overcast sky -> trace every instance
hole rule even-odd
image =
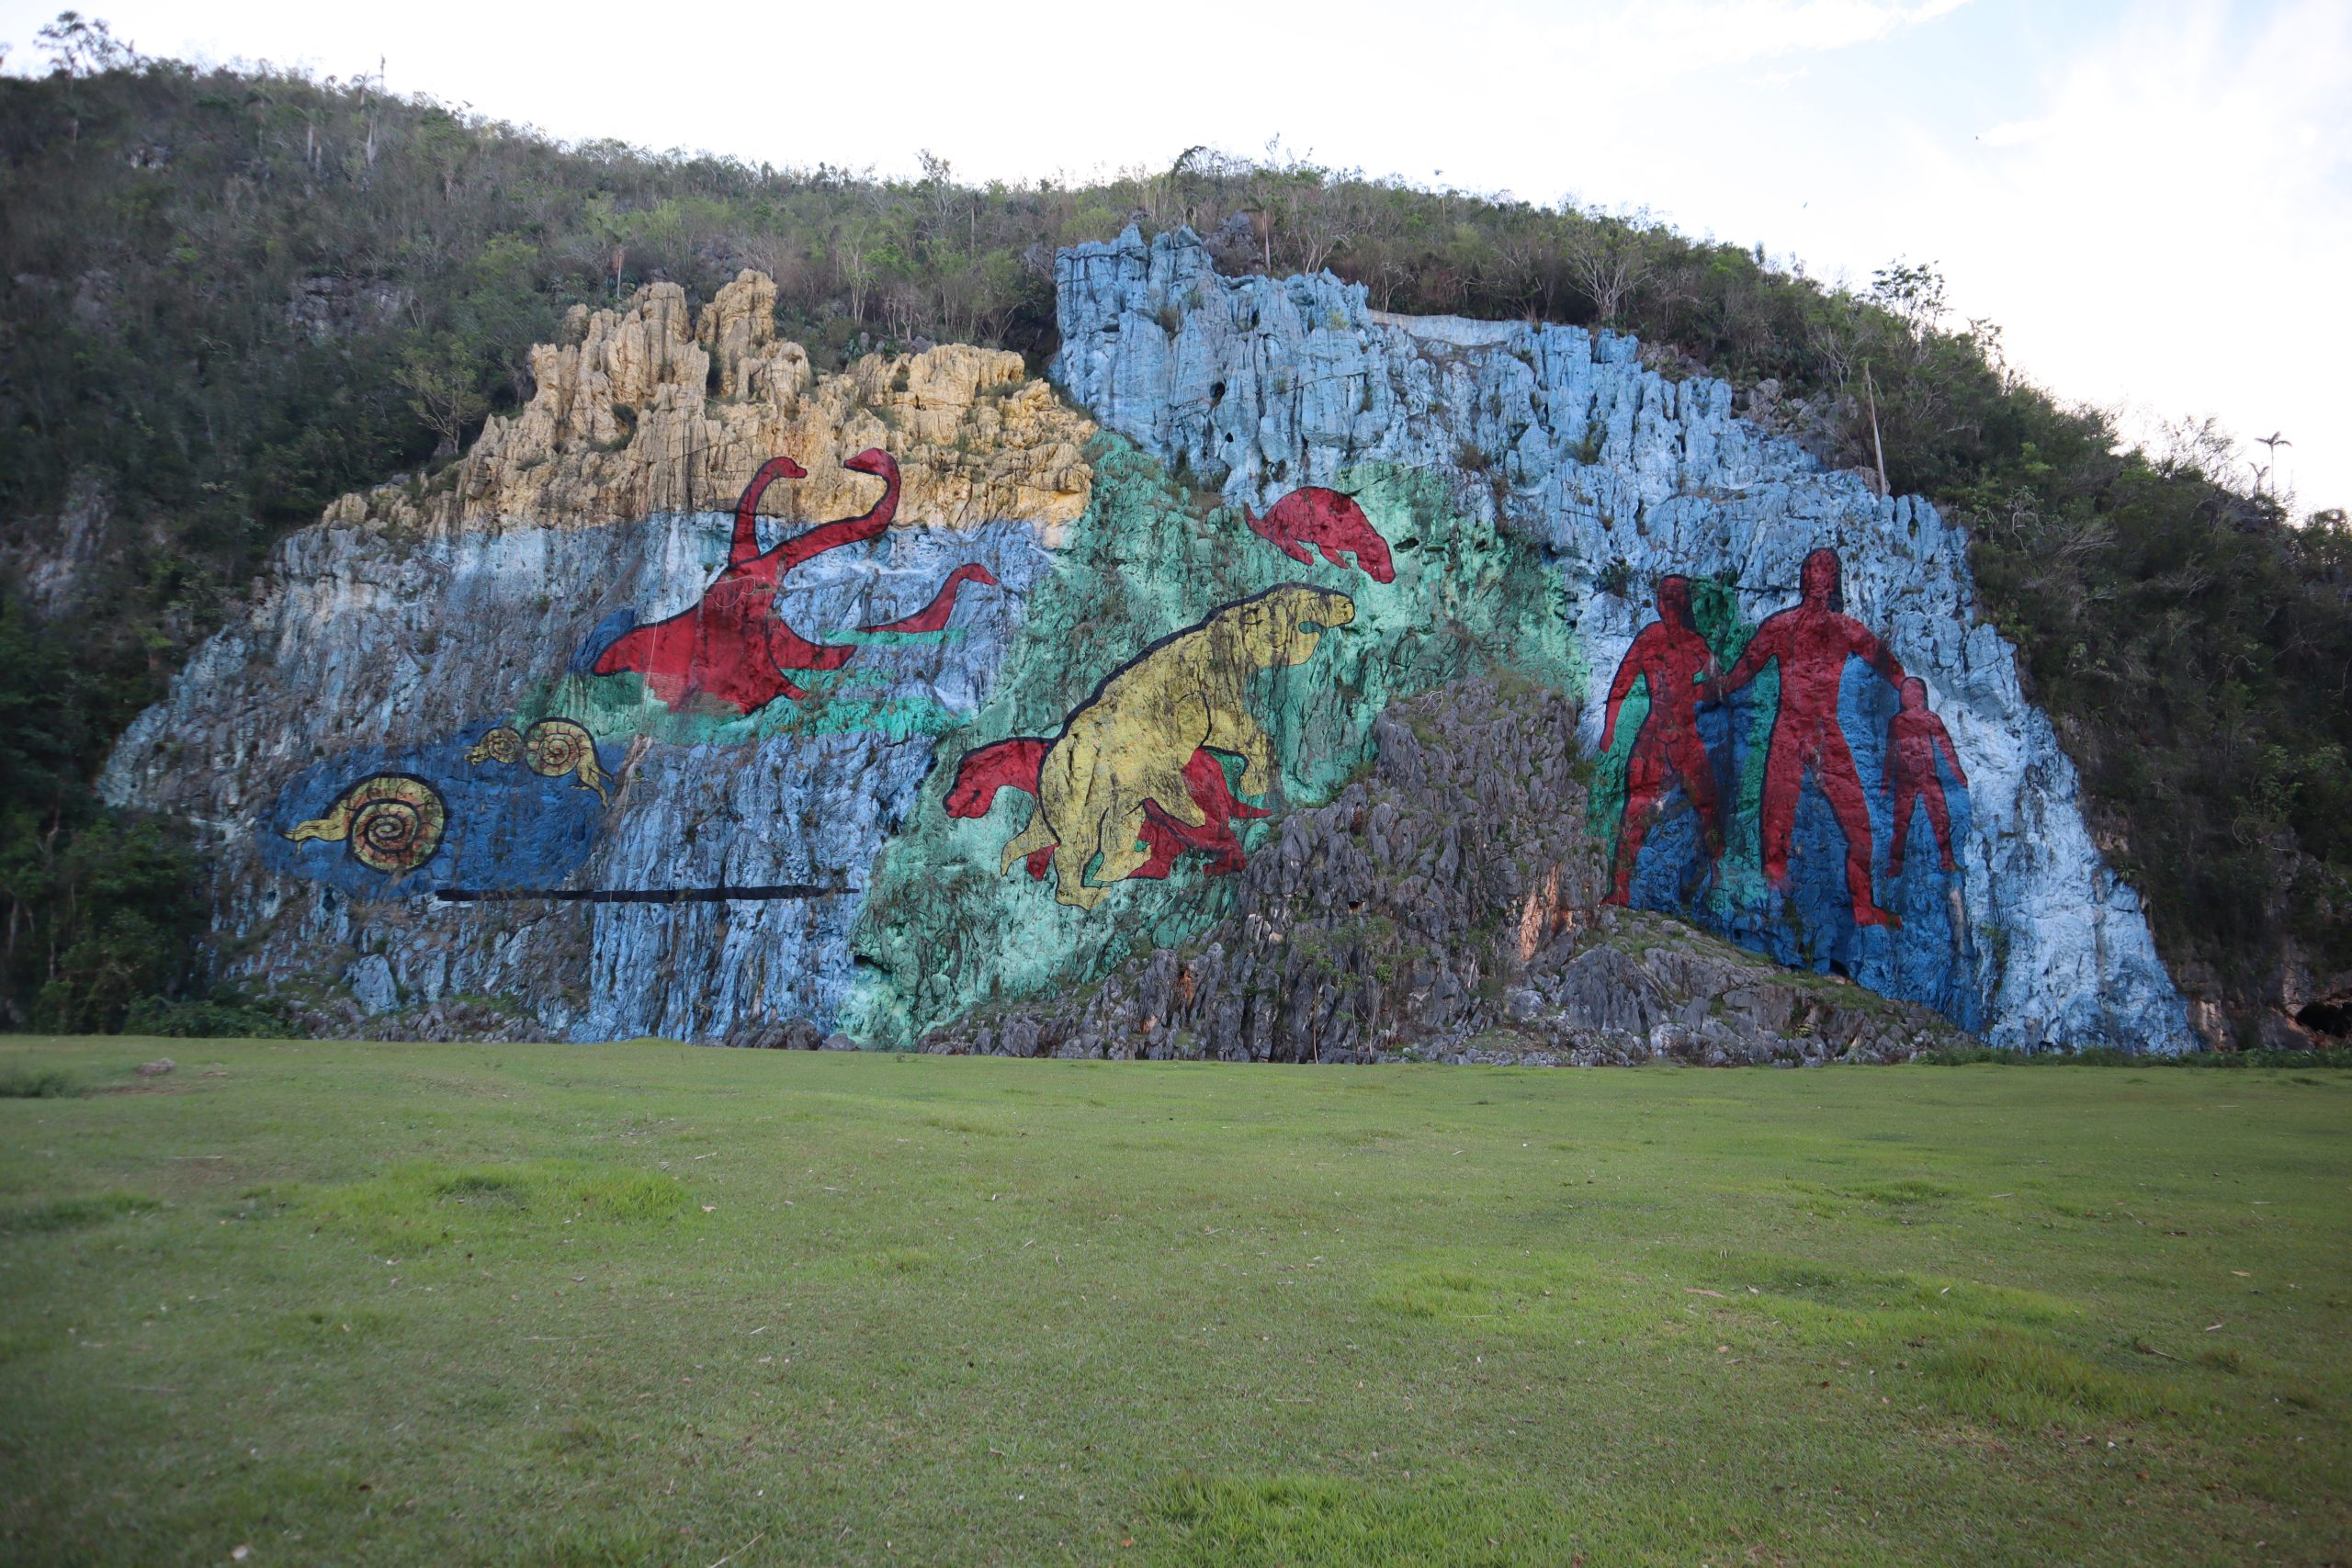
[[[1679,0],[1638,6],[1461,1],[1445,10],[1397,4],[1167,8],[947,4],[647,7],[579,0],[558,10],[424,0],[366,8],[277,0],[82,0],[145,52],[210,62],[265,59],[345,78],[386,65],[390,84],[572,140],[605,137],[770,162],[911,171],[924,148],[980,180],[1166,165],[1192,143],[1255,153],[1272,138],[1317,161],[1436,185],[1648,209],[1679,228],[1800,258],[1813,276],[1860,280],[1894,257],[1940,265],[1957,312],[2000,321],[2012,363],[2058,395],[2121,409],[2135,431],[2180,416],[2217,415],[2242,440],[2283,432],[2277,475],[2304,509],[2352,503],[2352,3],[2319,0],[2231,5],[2213,0]],[[0,0],[10,71],[39,69],[31,38],[56,6]]]

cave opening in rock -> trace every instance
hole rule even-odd
[[[2297,1022],[2317,1034],[2340,1043],[2352,1038],[2352,998],[2322,998],[2307,1004],[2294,1014]]]

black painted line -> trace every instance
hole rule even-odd
[[[483,889],[443,888],[435,895],[441,901],[457,903],[538,900],[602,903],[659,903],[807,899],[859,892],[857,888],[808,885],[772,885],[761,886],[628,889]]]

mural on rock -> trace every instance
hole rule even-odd
[[[1673,379],[1645,367],[1634,339],[1549,324],[1396,316],[1370,309],[1363,288],[1329,277],[1224,277],[1193,234],[1127,232],[1113,242],[1072,247],[1057,259],[1058,384],[1114,433],[1237,506],[1318,487],[1350,491],[1349,475],[1385,466],[1453,475],[1464,517],[1532,547],[1561,585],[1566,628],[1589,658],[1582,736],[1597,755],[1591,821],[1616,852],[1616,899],[1674,913],[1782,963],[1846,976],[2017,1045],[2060,1042],[2177,1049],[2189,1044],[2185,1008],[2156,954],[2135,894],[2106,867],[2081,818],[2078,778],[2045,717],[2024,699],[2012,649],[1978,614],[1962,537],[1921,500],[1885,497],[1736,414],[1735,389],[1711,378]],[[1894,858],[1896,793],[1913,813],[1933,776],[1946,807],[1952,870],[1920,852]],[[1927,767],[1893,682],[1919,675],[1951,750]],[[1843,608],[1807,591],[1804,558],[1825,547],[1839,561]],[[1406,578],[1408,537],[1369,508]]]
[[[1246,526],[1302,565],[1315,564],[1310,546],[1333,566],[1355,566],[1378,583],[1394,582],[1395,573],[1389,547],[1351,497],[1329,488],[1311,486],[1287,493],[1261,518],[1245,504],[1242,514]]]
[[[1212,876],[1240,870],[1247,859],[1232,823],[1266,818],[1270,811],[1237,799],[1225,762],[1214,751],[1196,750],[1182,770],[1183,788],[1203,819],[1194,825],[1173,818],[1154,799],[1144,802],[1145,822],[1137,837],[1147,858],[1125,875],[1127,880],[1164,880],[1182,855],[1193,851],[1208,858],[1204,869]],[[1050,740],[1016,737],[965,754],[944,802],[950,817],[986,818],[1000,788],[1011,787],[1035,797],[1040,792],[1040,774]],[[1044,844],[1027,852],[1023,862],[1032,879],[1042,880],[1054,861],[1056,844]]]
[[[1956,792],[1967,784],[1947,730],[1928,706],[1925,682],[1906,673],[1876,634],[1843,611],[1838,552],[1817,547],[1799,567],[1800,602],[1746,631],[1730,617],[1724,584],[1704,584],[1714,641],[1702,632],[1690,577],[1674,572],[1658,580],[1656,619],[1634,637],[1607,691],[1600,740],[1603,764],[1591,807],[1596,829],[1613,836],[1611,903],[1664,908],[1715,923],[1786,961],[1818,963],[1882,986],[1906,972],[1961,970],[1950,958],[1973,942],[1952,846],[1952,818],[1937,761],[1949,761]],[[1935,887],[1904,878],[1905,828],[1921,795],[1928,799],[1945,884]],[[1957,1021],[1974,1027],[1983,1003],[1948,986],[1936,1003]],[[1903,908],[1926,918],[1922,929],[1906,931]],[[1661,824],[1668,829],[1645,860],[1645,846]]]
[[[1899,919],[1877,905],[1871,886],[1872,829],[1860,774],[1842,730],[1840,701],[1848,661],[1858,659],[1898,690],[1906,677],[1900,665],[1869,629],[1837,607],[1840,569],[1836,551],[1822,547],[1808,554],[1801,567],[1802,603],[1766,619],[1721,683],[1724,693],[1738,691],[1772,661],[1779,671],[1759,815],[1762,870],[1775,892],[1787,889],[1792,838],[1800,789],[1810,776],[1831,808],[1845,846],[1844,875],[1857,926],[1899,925]]]
[[[596,755],[594,738],[584,727],[568,718],[538,719],[524,734],[502,726],[492,729],[465,753],[468,763],[526,764],[531,772],[547,778],[574,777],[579,787],[594,791],[603,805],[611,802],[605,773]]]
[[[1954,791],[1966,789],[1948,732],[1926,705],[1926,682],[1909,674],[1870,627],[1842,612],[1838,552],[1817,547],[1799,566],[1798,604],[1746,626],[1726,584],[1671,573],[1657,583],[1658,617],[1633,638],[1608,691],[1591,814],[1595,830],[1612,840],[1613,903],[1668,910],[1709,925],[1782,962],[1828,969],[1898,995],[1902,986],[1968,1028],[1982,1027],[1985,1003],[1974,987],[1974,936],[1964,876],[1905,877],[1897,814],[1926,790],[1894,743],[1902,734],[1933,726],[1951,757]],[[1951,818],[1928,738],[1928,768],[1950,844]],[[1972,820],[1963,793],[1957,799],[1963,831]]]
[[[1245,856],[1229,826],[1238,803],[1216,753],[1240,761],[1239,795],[1261,795],[1272,786],[1273,741],[1248,709],[1247,683],[1258,672],[1302,663],[1317,649],[1322,630],[1353,620],[1352,600],[1302,584],[1284,584],[1220,609],[1198,625],[1161,639],[1104,679],[1050,742],[1021,738],[967,755],[950,795],[949,813],[971,817],[987,809],[965,777],[977,758],[983,776],[1035,756],[1035,767],[1020,785],[1036,800],[1026,827],[1003,849],[1002,869],[1025,862],[1035,875],[1043,857],[1053,866],[1059,902],[1091,909],[1109,886],[1151,867],[1162,877],[1182,849],[1208,852],[1220,873],[1238,869]]]
[[[1913,675],[1901,682],[1901,708],[1889,722],[1886,745],[1892,773],[1892,840],[1887,858],[1888,874],[1901,878],[1908,842],[1914,828],[1915,807],[1924,799],[1941,870],[1949,874],[1959,869],[1953,852],[1951,811],[1938,769],[1939,755],[1951,771],[1956,787],[1965,790],[1968,782],[1956,750],[1941,720],[1928,709],[1925,682]]]
[[[1646,712],[1633,724],[1636,734],[1624,770],[1624,792],[1613,852],[1614,883],[1609,902],[1628,904],[1632,874],[1652,821],[1666,807],[1668,788],[1678,784],[1699,817],[1709,856],[1720,859],[1724,840],[1712,761],[1698,728],[1698,705],[1722,702],[1717,660],[1692,620],[1690,579],[1677,573],[1660,579],[1656,597],[1659,618],[1637,635],[1621,661],[1608,693],[1600,750],[1613,754],[1620,717],[1638,682],[1646,701]]]
[[[601,675],[641,673],[648,691],[672,709],[705,701],[747,715],[780,697],[803,699],[809,692],[788,677],[794,672],[838,671],[858,651],[854,646],[813,643],[794,631],[775,604],[783,577],[820,554],[873,540],[892,525],[902,484],[898,463],[880,448],[868,448],[841,465],[844,470],[879,478],[884,493],[865,513],[805,531],[763,552],[757,538],[758,503],[775,479],[807,479],[807,471],[788,457],[771,457],[756,473],[737,503],[728,562],[695,606],[651,625],[632,626],[609,621],[598,630],[607,646],[584,648],[573,662]],[[939,631],[946,626],[958,587],[967,581],[998,582],[985,566],[967,562],[952,571],[941,590],[922,610],[898,621],[859,628],[866,634]]]
[[[829,377],[773,334],[772,289],[749,275],[695,313],[673,286],[653,286],[616,310],[577,312],[562,342],[534,353],[536,396],[426,482],[350,496],[280,546],[252,612],[212,639],[119,747],[107,788],[210,826],[227,974],[294,1000],[311,1028],[381,1035],[718,1038],[769,1020],[834,1021],[855,975],[850,947],[871,865],[933,771],[935,741],[985,705],[1030,595],[1089,502],[1091,423],[1008,355],[959,346],[863,359]],[[833,669],[771,669],[797,690],[752,705],[718,699],[708,658],[597,673],[594,665],[635,629],[702,620],[765,555],[775,570],[763,616],[718,617],[720,643],[786,637],[842,654]],[[369,866],[346,837],[288,839],[367,780],[390,773],[419,781],[443,803],[438,847],[405,872]],[[398,837],[381,827],[359,839],[379,861]]]
[[[618,755],[609,748],[602,760],[584,728],[560,719],[531,727],[532,750],[525,735],[503,726],[479,727],[478,738],[401,747],[363,746],[297,771],[280,788],[256,835],[265,863],[286,874],[324,884],[360,902],[397,900],[472,887],[558,887],[586,862],[606,813],[607,772]]]
[[[901,1044],[974,1010],[1092,984],[1139,949],[1182,944],[1214,924],[1229,908],[1230,874],[1248,864],[1276,812],[1329,799],[1370,757],[1375,726],[1392,701],[1498,668],[1557,687],[1581,686],[1588,671],[1563,615],[1562,585],[1533,547],[1469,517],[1457,478],[1442,468],[1367,464],[1329,486],[1363,519],[1354,541],[1381,540],[1389,558],[1387,579],[1310,550],[1311,581],[1294,555],[1266,547],[1242,505],[1211,506],[1124,440],[1100,438],[1090,450],[1095,479],[1091,503],[1028,602],[994,691],[924,792],[937,806],[912,813],[874,867],[854,941],[859,974],[841,1021],[855,1037]]]
[[[886,451],[869,447],[842,466],[883,480],[884,493],[865,513],[793,535],[764,551],[759,546],[760,502],[775,480],[808,475],[789,455],[763,461],[736,503],[725,565],[691,608],[641,626],[628,609],[608,615],[566,664],[567,674],[539,691],[578,703],[608,740],[695,739],[655,719],[655,712],[696,716],[721,724],[749,717],[780,699],[810,702],[813,694],[788,675],[839,671],[862,644],[811,642],[794,630],[776,600],[787,574],[817,557],[877,538],[893,522],[901,488],[900,468]],[[397,878],[361,894],[404,897],[420,887],[396,879],[428,861],[450,828],[445,797],[422,777],[383,774],[353,787],[323,819],[303,821],[283,834],[289,841],[346,841],[361,863]],[[723,883],[707,886],[580,888],[547,880],[555,865],[568,873],[580,857],[514,856],[479,846],[466,857],[464,875],[484,886],[435,885],[431,890],[450,902],[530,898],[631,902],[808,897],[844,891],[839,885]],[[462,751],[465,765],[522,766],[543,779],[570,779],[609,807],[614,764],[597,755],[598,731],[570,716],[543,716],[520,727],[499,724]],[[874,642],[944,640],[961,585],[999,583],[987,566],[968,560],[954,569],[922,610],[857,631]],[[533,835],[514,823],[514,796],[484,809],[481,790],[467,789],[469,819],[457,829],[460,842],[476,846],[525,844]],[[853,704],[844,728],[878,716]]]
[[[396,877],[421,866],[438,851],[447,827],[447,807],[440,795],[425,780],[404,774],[379,774],[364,780],[341,795],[322,818],[302,820],[285,831],[284,838],[292,843],[312,841],[345,843],[353,858],[369,869]]]
[[[2074,773],[1973,599],[1962,541],[1923,502],[1883,499],[1735,415],[1727,385],[1649,372],[1631,339],[1555,326],[1385,316],[1334,278],[1222,278],[1192,236],[1129,234],[1057,258],[1058,394],[1011,355],[956,345],[861,359],[827,377],[774,333],[774,286],[747,272],[696,311],[666,283],[612,310],[575,310],[561,342],[534,351],[534,397],[428,480],[346,498],[279,547],[264,596],[211,640],[119,743],[102,785],[109,801],[171,811],[216,831],[224,976],[298,999],[311,1026],[382,1035],[754,1038],[789,1023],[884,1045],[1082,988],[1243,919],[1243,887],[1306,864],[1306,818],[1389,759],[1377,739],[1460,689],[1545,714],[1544,735],[1581,728],[1575,819],[1534,826],[1612,854],[1611,901],[1673,913],[1780,963],[1838,973],[2010,1043],[2184,1044],[2187,1021],[2130,889],[2110,877],[2082,825]],[[1462,823],[1436,828],[1397,885],[1423,888],[1470,874]],[[1592,911],[1507,908],[1543,948]],[[1380,840],[1372,814],[1326,823],[1317,843]],[[1486,899],[1484,887],[1424,898],[1424,915]]]

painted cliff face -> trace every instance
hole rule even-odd
[[[816,557],[877,538],[891,525],[902,482],[897,462],[885,451],[873,447],[849,459],[842,468],[881,479],[883,493],[866,512],[800,533],[763,551],[758,545],[758,505],[772,481],[808,477],[788,456],[771,458],[755,474],[737,504],[727,563],[694,605],[648,626],[605,623],[572,662],[598,675],[640,674],[650,695],[675,711],[701,704],[743,715],[754,712],[781,697],[804,702],[810,694],[794,675],[838,671],[856,654],[856,645],[812,642],[794,629],[776,602],[784,580]],[[856,628],[864,635],[938,634],[948,626],[958,589],[967,581],[996,586],[999,581],[983,563],[965,562],[955,569],[924,608],[893,621]]]
[[[1671,911],[1780,961],[1838,973],[2007,1040],[2179,1043],[2186,1023],[2132,897],[2100,866],[2073,803],[2074,777],[1996,633],[1976,622],[1961,541],[1918,502],[1883,501],[1731,417],[1728,388],[1649,375],[1628,340],[1523,324],[1380,318],[1330,279],[1225,279],[1182,240],[1125,240],[1063,258],[1061,398],[1008,356],[953,346],[816,378],[741,279],[695,320],[675,288],[651,288],[534,359],[541,390],[435,488],[351,498],[283,547],[268,598],[208,645],[117,751],[107,793],[227,828],[218,923],[237,977],[326,994],[356,1028],[467,1033],[444,998],[492,997],[530,1033],[715,1039],[791,1019],[888,1043],[1000,1004],[1072,989],[1214,926],[1290,808],[1326,802],[1370,761],[1391,704],[1498,670],[1578,697],[1594,772],[1589,824],[1617,902]]]
[[[1709,925],[1787,963],[1829,968],[1891,994],[1913,993],[1967,1027],[1981,1027],[1984,1002],[1973,987],[1965,882],[1954,854],[1971,829],[1964,773],[1944,723],[1928,707],[1927,690],[1870,627],[1840,609],[1838,557],[1824,547],[1801,564],[1798,603],[1744,626],[1724,584],[1670,573],[1657,584],[1656,616],[1633,637],[1606,691],[1592,824],[1611,843],[1612,902],[1671,911]]]
[[[1181,853],[1205,854],[1215,874],[1238,870],[1247,861],[1231,822],[1269,814],[1236,797],[1268,794],[1275,770],[1273,739],[1250,711],[1247,687],[1260,671],[1305,662],[1315,652],[1322,631],[1353,620],[1352,600],[1302,584],[1284,584],[1219,609],[1199,624],[1159,640],[1104,679],[1052,739],[1013,739],[965,755],[947,805],[953,816],[985,815],[1000,784],[1009,784],[1037,799],[1027,826],[1003,849],[1002,866],[1024,863],[1036,877],[1051,864],[1060,902],[1091,909],[1111,885],[1132,877],[1164,878]],[[1239,764],[1238,781],[1226,773],[1227,757]]]
[[[789,455],[768,458],[747,484],[734,511],[725,560],[691,606],[642,626],[627,605],[602,620],[577,651],[509,698],[516,716],[435,745],[367,749],[303,771],[281,791],[264,855],[277,870],[326,881],[362,899],[433,894],[447,901],[668,902],[820,897],[846,885],[713,881],[583,887],[576,874],[615,809],[615,785],[625,785],[647,754],[631,744],[706,747],[758,732],[759,716],[774,703],[790,704],[789,721],[810,727],[890,731],[888,711],[844,682],[818,692],[800,682],[841,671],[865,649],[954,642],[956,593],[967,581],[1000,586],[988,564],[967,559],[948,570],[927,602],[906,615],[843,630],[854,641],[811,640],[793,627],[790,589],[810,589],[841,569],[818,558],[881,540],[894,519],[902,477],[888,453],[868,448],[841,467],[882,480],[882,495],[865,512],[760,547],[760,502],[775,482],[808,477]],[[906,711],[937,728],[951,719],[944,705],[939,712]],[[611,598],[616,585],[582,584],[581,598]],[[315,799],[322,787],[337,792],[323,807]],[[854,554],[838,558],[852,572],[862,563]]]
[[[1346,494],[1355,473],[1385,465],[1454,473],[1459,452],[1480,457],[1456,492],[1476,516],[1536,547],[1563,586],[1562,613],[1589,662],[1583,739],[1602,756],[1595,829],[1612,849],[1625,901],[1678,911],[1746,946],[1930,1005],[2006,1043],[2093,1043],[2175,1050],[2189,1043],[2185,1008],[2157,956],[2135,894],[2109,872],[2083,823],[2076,773],[2019,686],[2013,650],[1978,616],[1963,539],[1922,501],[1883,497],[1734,415],[1732,388],[1702,378],[1674,382],[1644,368],[1634,339],[1547,325],[1385,316],[1334,278],[1225,278],[1194,236],[1128,234],[1072,250],[1057,263],[1060,385],[1151,457],[1274,523],[1280,496],[1317,487]],[[1401,536],[1383,528],[1403,579]]]

